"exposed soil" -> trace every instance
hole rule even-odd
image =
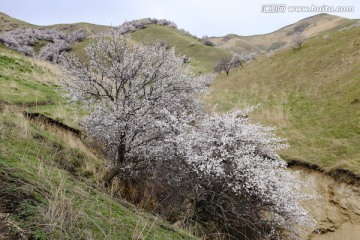
[[[62,130],[67,131],[77,136],[77,137],[81,137],[81,131],[77,129],[71,127],[61,122],[54,119],[50,118],[43,114],[39,113],[32,113],[24,111],[23,114],[26,117],[31,120],[36,120],[50,125],[55,126]]]
[[[3,206],[1,202],[0,203],[0,240],[7,240],[20,239],[13,230],[11,226],[10,227],[7,219],[11,213],[7,208]]]
[[[21,203],[25,201],[30,204],[35,205],[36,201],[34,199],[31,195],[27,193],[27,183],[19,179],[13,177],[6,172],[12,172],[8,169],[0,169],[0,178],[0,240],[8,240],[29,239],[26,235],[26,231],[22,229],[14,219],[15,215],[22,215],[21,217],[26,221],[27,217],[26,213],[23,213],[21,209]]]
[[[0,240],[5,240],[22,239],[16,233],[10,223],[9,219],[11,215],[15,213],[18,206],[18,199],[14,199],[13,197],[1,190],[0,191]],[[0,186],[3,188],[6,184],[0,179]]]
[[[305,183],[305,187],[303,190],[305,193],[318,195],[319,199],[307,202],[303,205],[317,222],[317,228],[315,232],[309,230],[304,238],[310,240],[360,240],[360,184],[358,180],[358,177],[343,171],[330,173],[325,173],[315,168],[310,168],[307,166],[301,166],[297,165],[290,168],[294,170],[300,170],[300,177]]]

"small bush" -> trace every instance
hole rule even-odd
[[[301,49],[302,46],[306,39],[306,37],[301,33],[296,33],[292,39],[291,43],[291,47],[294,49]]]
[[[214,44],[211,40],[207,35],[206,35],[202,37],[202,41],[205,45],[210,46],[214,46]]]

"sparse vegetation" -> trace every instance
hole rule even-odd
[[[216,65],[214,69],[214,71],[220,73],[223,71],[228,75],[229,75],[230,70],[234,68],[243,67],[243,64],[250,61],[255,60],[257,56],[257,54],[253,53],[246,54],[244,53],[241,54],[235,53],[231,56],[229,56],[221,58]]]
[[[324,34],[326,35],[323,35],[323,39],[327,41],[331,40],[330,36],[328,34]]]
[[[205,45],[213,47],[214,45],[214,44],[211,40],[207,35],[206,35],[202,37],[202,40]]]
[[[300,50],[303,45],[304,41],[305,43],[306,38],[303,33],[295,33],[290,43],[290,44],[293,49]]]

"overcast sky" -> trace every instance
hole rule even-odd
[[[222,36],[231,33],[242,35],[250,35],[268,33],[295,22],[303,18],[318,14],[319,12],[289,12],[288,6],[320,6],[324,5],[337,7],[340,6],[354,6],[354,12],[334,12],[330,14],[351,18],[360,18],[360,0],[354,0],[245,0],[152,0],[154,1],[146,0],[0,0],[0,11],[19,19],[38,25],[46,25],[60,23],[88,22],[97,24],[117,26],[124,22],[124,21],[148,17],[155,18],[164,18],[175,22],[180,27],[199,37],[204,35],[215,36]],[[282,13],[264,13],[270,10],[269,4],[277,4],[286,5],[286,10]]]

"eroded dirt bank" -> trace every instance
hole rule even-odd
[[[319,171],[310,169],[303,166],[294,166],[290,169],[297,170],[301,170],[300,174],[301,178],[306,184],[304,191],[307,193],[315,194],[321,197],[317,200],[305,203],[305,207],[317,222],[317,233],[313,232],[308,232],[308,236],[304,239],[315,240],[360,240],[360,183],[357,181],[350,181],[342,180]]]

